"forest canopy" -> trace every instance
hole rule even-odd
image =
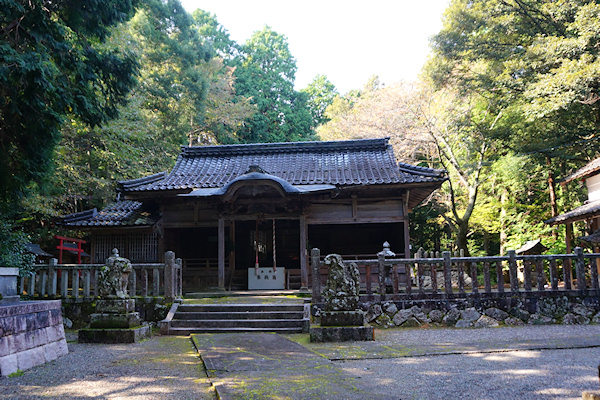
[[[52,224],[59,216],[105,205],[114,199],[116,181],[170,170],[181,145],[201,145],[390,137],[399,161],[446,170],[451,180],[413,212],[411,235],[414,249],[438,250],[463,249],[470,254],[498,254],[521,246],[527,240],[540,239],[554,252],[564,251],[563,227],[550,228],[543,221],[585,201],[585,191],[575,183],[565,187],[556,182],[598,155],[598,125],[600,121],[600,75],[598,55],[600,39],[600,2],[589,0],[520,0],[452,0],[444,14],[442,30],[431,39],[431,54],[418,82],[381,82],[376,75],[349,93],[340,93],[326,75],[317,75],[306,88],[296,89],[297,63],[284,33],[262,26],[244,43],[236,43],[214,15],[200,9],[188,14],[178,0],[80,2],[8,1],[0,8],[0,217],[6,244],[25,241],[24,229],[34,241],[47,241],[61,229]],[[578,226],[574,235],[583,235],[588,227]]]

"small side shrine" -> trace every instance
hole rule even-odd
[[[559,182],[564,186],[571,182],[580,181],[584,182],[588,190],[588,198],[583,205],[545,221],[545,223],[551,225],[564,224],[566,228],[566,253],[573,252],[571,240],[573,233],[573,222],[585,221],[588,227],[588,232],[596,232],[600,230],[600,157],[593,160],[583,167],[564,178]],[[591,241],[594,252],[600,251],[599,243]]]

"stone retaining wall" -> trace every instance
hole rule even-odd
[[[447,326],[462,328],[471,328],[490,327],[502,325],[547,324],[581,324],[600,323],[600,297],[592,290],[586,292],[578,291],[546,292],[528,292],[496,294],[472,294],[454,295],[451,299],[440,296],[423,296],[412,299],[380,301],[361,301],[361,307],[366,315],[366,320],[370,325],[382,328],[394,327]],[[321,306],[313,305],[312,316],[319,319]]]
[[[30,301],[0,306],[0,376],[6,376],[20,370],[25,370],[54,360],[68,353],[68,349],[65,337],[61,312],[61,301],[57,300],[49,301]]]

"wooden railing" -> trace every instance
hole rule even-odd
[[[369,298],[379,295],[381,299],[399,299],[406,297],[433,295],[447,295],[474,293],[500,293],[515,294],[525,292],[558,292],[575,290],[579,291],[594,290],[600,295],[600,286],[598,278],[598,270],[600,266],[600,253],[585,253],[579,246],[572,254],[544,255],[518,255],[512,250],[505,256],[483,257],[452,257],[450,252],[443,252],[441,257],[417,258],[388,258],[382,253],[377,254],[377,259],[350,261],[356,263],[360,271],[362,292]],[[311,249],[311,264],[313,295],[313,301],[320,301],[321,288],[326,278],[326,272],[319,249]],[[507,271],[509,286],[505,287],[505,271]]]
[[[19,295],[31,298],[60,298],[76,301],[87,301],[98,297],[98,272],[105,264],[58,264],[54,258],[47,264],[35,264],[31,275],[19,278]],[[132,263],[132,271],[129,276],[128,290],[129,296],[162,296],[171,300],[182,296],[182,264],[181,259],[175,259],[174,252],[165,252],[165,263]]]

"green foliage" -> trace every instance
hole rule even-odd
[[[260,142],[280,142],[305,140],[314,138],[313,121],[307,104],[308,100],[307,96],[294,90],[294,85],[296,69],[296,61],[289,50],[286,37],[266,26],[263,30],[255,32],[241,48],[241,53],[234,61],[236,81],[236,90],[238,94],[250,98],[257,108],[257,113],[245,122],[246,128],[240,131],[238,136],[240,141],[253,143]]]
[[[22,277],[28,275],[32,270],[32,265],[34,261],[34,255],[28,252],[25,247],[25,243],[29,243],[29,238],[22,231],[15,229],[14,225],[5,214],[0,214],[0,266],[7,267],[19,268],[19,273]]]
[[[17,370],[17,371],[12,373],[7,376],[10,378],[19,377],[24,375],[24,372],[21,370]]]
[[[117,115],[117,109],[134,83],[134,74],[137,64],[132,54],[101,45],[107,38],[110,27],[130,17],[135,5],[134,1],[76,2],[50,2],[39,0],[26,1],[3,1],[0,11],[0,24],[3,28],[0,34],[0,144],[0,200],[14,199],[32,181],[41,182],[51,165],[52,153],[60,138],[60,128],[66,114],[75,114],[85,125],[96,126]]]
[[[331,105],[338,94],[338,93],[334,85],[329,81],[325,75],[317,75],[307,87],[300,91],[308,95],[308,105],[313,119],[313,123],[315,127],[323,124],[329,121],[329,119],[325,113],[327,107]]]
[[[593,1],[566,0],[562,2],[530,0],[511,2],[500,0],[454,0],[447,10],[443,30],[432,39],[434,54],[427,68],[427,75],[438,87],[450,85],[466,92],[476,92],[499,103],[514,126],[498,136],[502,141],[516,151],[527,152],[537,151],[559,158],[576,157],[578,151],[585,151],[586,142],[576,147],[564,145],[595,138],[599,120],[598,48],[597,44],[600,27],[597,16],[600,12],[600,5]]]

